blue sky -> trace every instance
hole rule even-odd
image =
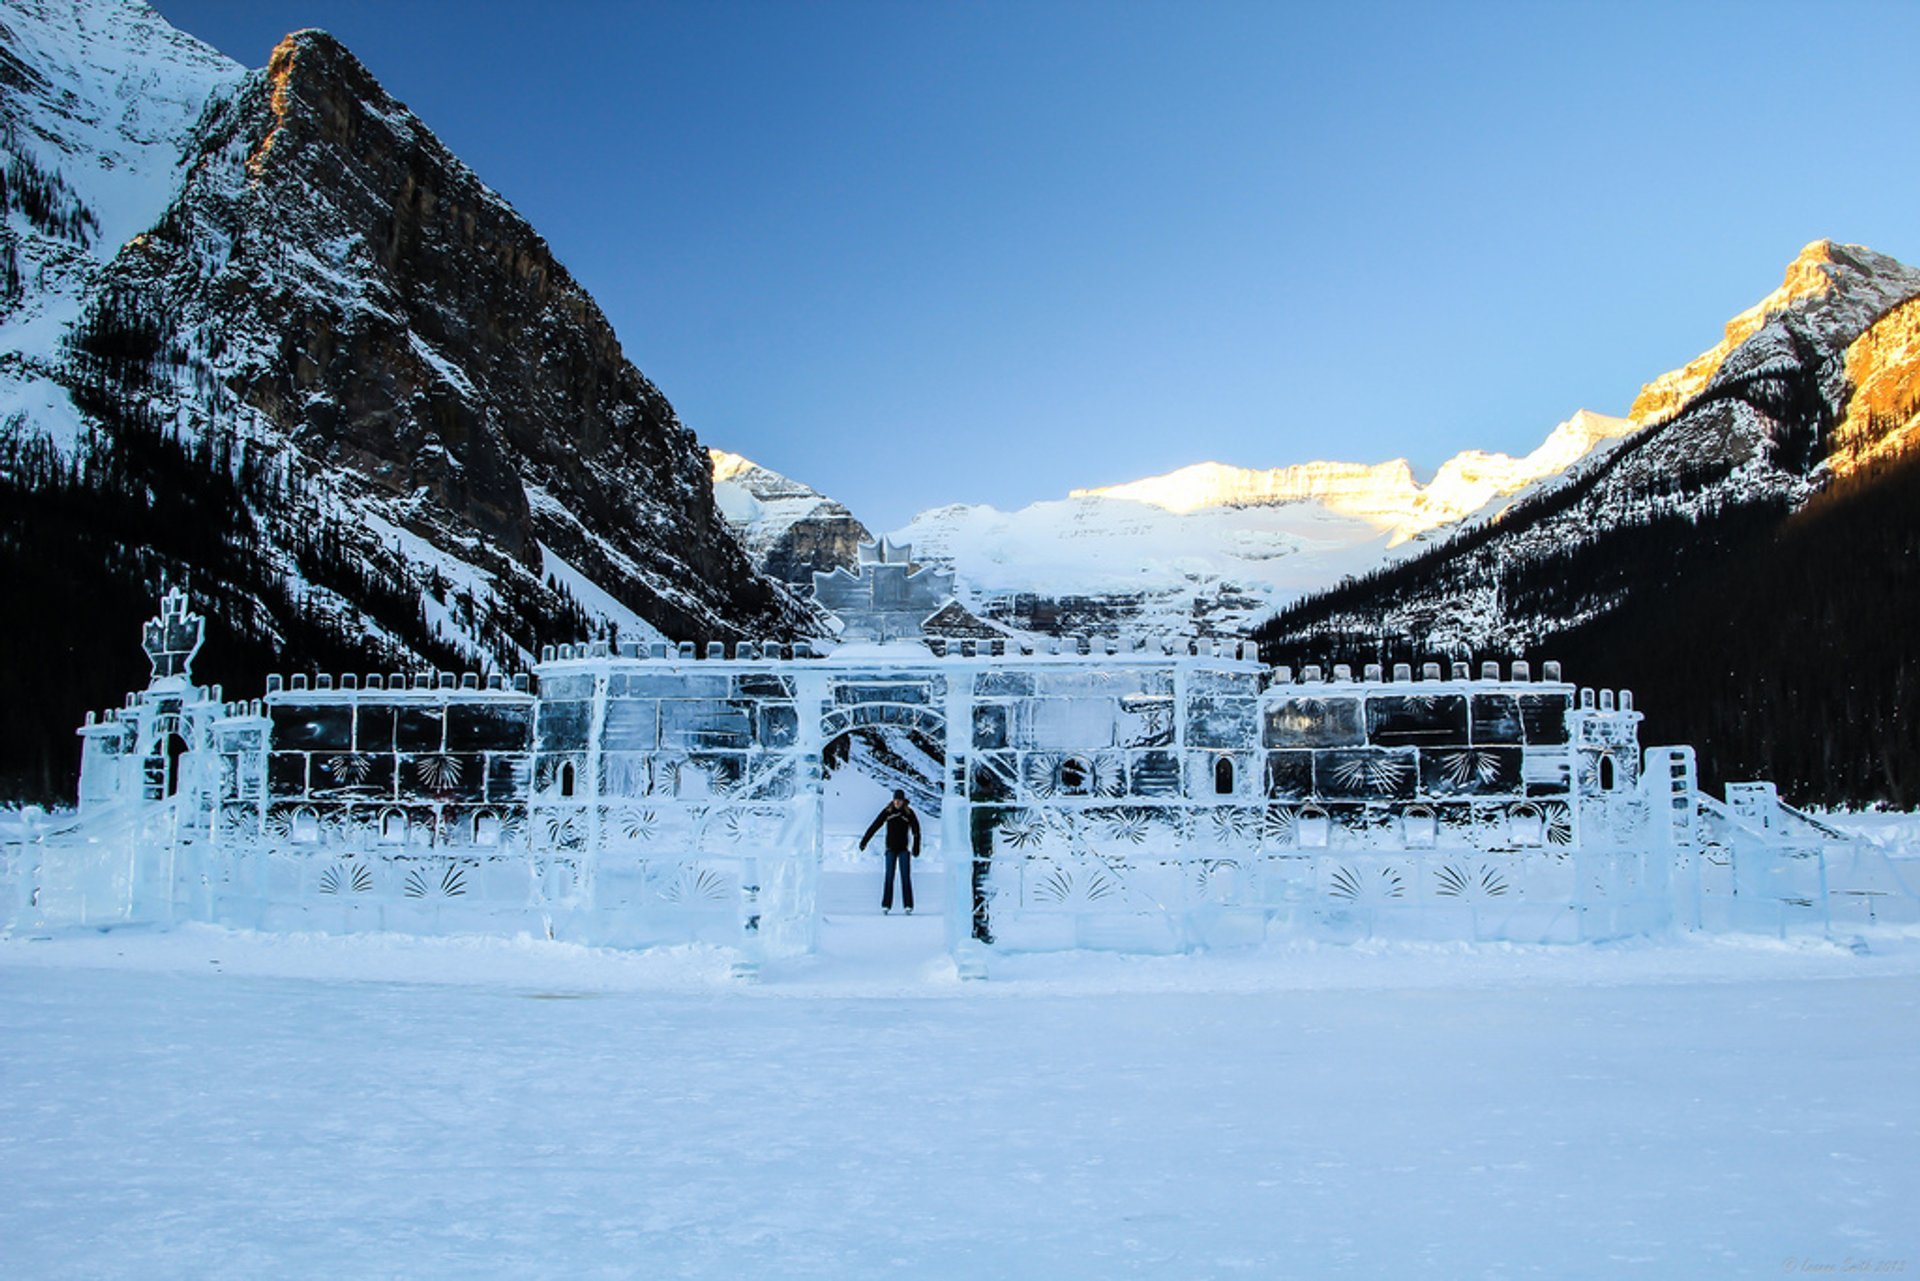
[[[157,0],[168,20],[255,67],[285,30],[326,27],[540,230],[607,311],[630,358],[662,387],[704,442],[739,451],[844,500],[876,530],[949,501],[1020,505],[1209,459],[1262,468],[1321,457],[1373,462],[1404,455],[1425,470],[1464,447],[1525,452],[1577,407],[1623,414],[1640,384],[1717,341],[1723,321],[1770,290],[1804,242],[1828,235],[1920,262],[1920,185],[1913,128],[1920,119],[1920,4],[1601,4],[481,4],[410,0]]]

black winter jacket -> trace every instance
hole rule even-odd
[[[890,802],[873,821],[858,845],[862,851],[882,826],[886,826],[885,849],[892,853],[911,852],[912,856],[919,857],[921,846],[921,831],[917,814],[908,804],[895,811]]]

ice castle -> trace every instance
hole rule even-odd
[[[814,946],[822,846],[823,755],[840,735],[875,727],[906,729],[939,746],[937,832],[948,879],[947,938],[962,974],[981,974],[995,951],[1082,948],[1174,952],[1296,938],[1581,941],[1684,930],[1831,931],[1916,916],[1916,901],[1884,858],[1781,802],[1769,783],[1730,785],[1723,801],[1700,791],[1690,747],[1641,747],[1630,693],[1576,688],[1553,663],[1270,669],[1245,642],[937,637],[906,622],[959,615],[950,577],[913,567],[910,549],[882,546],[815,584],[840,638],[834,643],[582,644],[547,648],[529,674],[305,674],[269,678],[263,697],[234,702],[192,678],[204,625],[175,590],[144,632],[153,678],[121,707],[86,719],[77,815],[32,829],[6,847],[1,906],[15,931],[197,920],[267,930],[525,934],[622,947],[705,941],[738,949],[741,969]]]

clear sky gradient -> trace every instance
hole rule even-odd
[[[1374,462],[1404,455],[1425,470],[1464,447],[1525,452],[1577,407],[1624,414],[1640,384],[1717,341],[1723,321],[1770,290],[1805,241],[1832,236],[1920,262],[1920,4],[620,4],[330,0],[157,0],[167,19],[254,68],[288,29],[326,27],[536,226],[607,311],[630,358],[660,385],[698,434],[843,499],[876,530],[950,501],[1014,506],[1210,459],[1259,468],[1321,458]]]

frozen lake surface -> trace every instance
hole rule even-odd
[[[205,928],[0,942],[0,1239],[9,1276],[1574,1277],[1781,1276],[1851,1263],[1920,1266],[1920,938],[1878,937],[1864,956],[1836,944],[1726,940],[1588,948],[1321,946],[1195,958],[1010,957],[983,983],[960,983],[945,956],[936,869],[924,867],[921,915],[880,918],[872,865],[828,876],[821,953],[738,985],[722,952],[611,953],[537,942],[255,936]]]

